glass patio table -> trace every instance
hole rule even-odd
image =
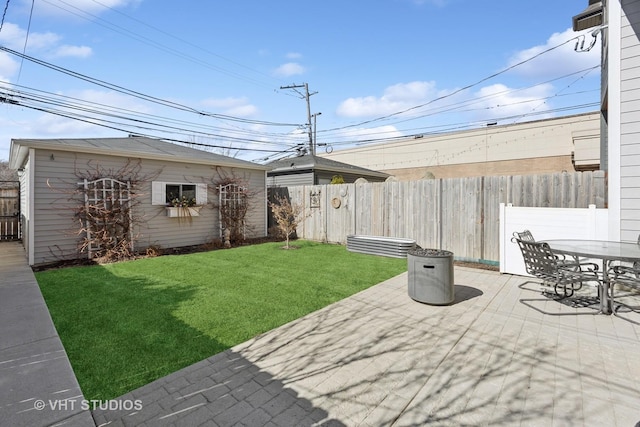
[[[609,265],[612,261],[631,262],[640,262],[640,247],[637,243],[591,240],[560,239],[558,240],[545,240],[553,252],[574,256],[602,260],[602,292],[600,292],[600,308],[602,313],[607,314],[611,313],[611,306],[608,271]]]

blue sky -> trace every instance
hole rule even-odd
[[[570,18],[586,8],[588,0],[491,1],[453,0],[378,0],[374,2],[274,0],[195,1],[133,0],[13,0],[0,2],[5,11],[0,38],[0,108],[0,160],[8,158],[11,138],[64,138],[121,136],[132,133],[192,142],[203,148],[261,162],[295,152],[296,146],[308,143],[307,106],[300,93],[282,86],[309,84],[311,113],[316,114],[318,151],[343,149],[353,144],[372,144],[399,137],[472,128],[494,122],[509,124],[598,110],[600,79],[600,37],[589,52],[575,52],[576,42],[585,50],[595,38],[590,32],[573,33]]]

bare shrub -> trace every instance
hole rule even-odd
[[[290,237],[296,230],[298,226],[307,216],[303,206],[298,204],[292,204],[286,196],[274,195],[275,202],[269,202],[275,220],[278,228],[286,240],[286,249],[290,249]]]
[[[78,232],[80,239],[80,252],[87,252],[90,258],[96,258],[106,262],[110,262],[132,258],[134,254],[135,246],[138,236],[135,231],[135,225],[141,222],[141,218],[137,216],[135,207],[139,205],[139,187],[142,182],[147,182],[149,178],[141,175],[141,161],[134,162],[127,161],[120,169],[105,169],[98,164],[90,164],[91,168],[83,171],[76,169],[75,176],[86,185],[78,185],[75,196],[80,202],[77,206],[74,213],[80,225]]]
[[[215,177],[211,181],[212,185],[216,192],[217,197],[213,203],[213,207],[219,211],[219,217],[221,228],[221,234],[224,230],[228,230],[229,234],[230,244],[234,244],[246,240],[247,233],[251,232],[251,226],[247,223],[246,218],[248,213],[254,205],[260,190],[250,190],[248,177],[239,177],[232,172],[217,168]],[[223,189],[227,197],[222,197]]]
[[[141,184],[151,181],[159,172],[147,175],[141,174],[141,161],[128,160],[124,165],[118,168],[105,168],[96,162],[88,161],[86,170],[74,166],[74,182],[63,182],[63,188],[55,188],[48,180],[47,185],[55,191],[63,194],[67,199],[67,203],[61,208],[73,215],[75,225],[70,232],[78,237],[77,254],[86,253],[89,259],[101,262],[111,262],[133,258],[135,254],[135,244],[138,239],[137,225],[144,223],[136,208],[140,203],[139,199],[143,195],[140,191]]]

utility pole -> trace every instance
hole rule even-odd
[[[317,132],[316,134],[317,128],[317,116],[321,115],[323,113],[320,112],[312,114],[313,120],[313,141],[311,154],[315,156],[316,152],[317,142]]]
[[[315,154],[315,151],[313,139],[313,133],[311,121],[310,96],[315,94],[319,92],[309,93],[308,83],[303,83],[305,84],[299,85],[281,86],[280,89],[291,89],[300,94],[302,98],[306,100],[307,108],[307,121],[309,144],[309,150],[311,154]],[[304,94],[297,90],[304,87]]]

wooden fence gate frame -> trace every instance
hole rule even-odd
[[[22,221],[20,209],[20,181],[0,181],[0,241],[12,241],[21,240],[22,236]],[[4,195],[11,190],[15,191],[16,195]],[[13,207],[10,206],[13,199]]]

